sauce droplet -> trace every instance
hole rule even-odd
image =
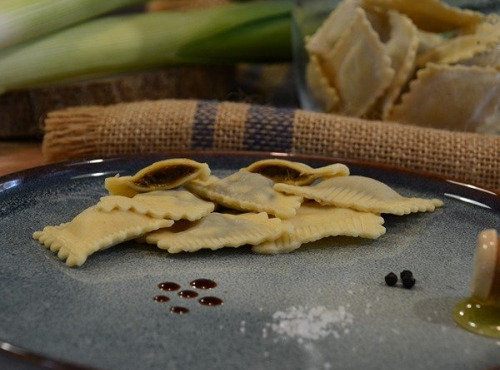
[[[168,297],[163,295],[159,295],[154,297],[154,301],[157,302],[162,303],[167,302],[171,299]]]
[[[217,297],[212,296],[208,296],[206,297],[202,297],[199,301],[200,304],[208,306],[218,306],[223,304],[223,300]]]
[[[178,291],[178,296],[180,296],[182,298],[188,298],[186,299],[194,298],[198,296],[198,293],[194,291],[190,290],[183,290],[179,292]]]
[[[175,291],[179,289],[180,289],[180,285],[174,282],[163,282],[159,284],[158,283],[158,287],[162,290],[167,291]]]
[[[191,286],[197,289],[199,289],[206,290],[215,288],[217,285],[217,283],[209,279],[196,279],[190,283]]]
[[[184,307],[176,306],[174,306],[170,308],[170,312],[173,313],[183,315],[183,314],[187,314],[189,311],[190,310]]]

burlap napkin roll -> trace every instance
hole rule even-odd
[[[72,108],[51,112],[46,116],[43,152],[47,161],[137,153],[160,152],[182,150],[224,150],[282,152],[321,155],[393,165],[403,168],[431,173],[493,189],[500,189],[500,137],[468,133],[462,133],[383,122],[365,120],[288,108],[279,108],[241,103],[194,100],[160,100],[112,105]]]

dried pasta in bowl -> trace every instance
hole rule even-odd
[[[300,88],[303,107],[335,114],[457,131],[464,131],[500,135],[500,14],[458,7],[439,0],[345,0],[339,2],[326,16],[313,31],[299,31],[296,48],[302,48],[302,53],[296,53],[297,63],[303,66]],[[305,22],[303,13],[295,26],[300,29],[300,22]]]

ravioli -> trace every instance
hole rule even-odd
[[[360,7],[360,2],[356,0],[346,0],[337,5],[335,9],[331,12],[326,20],[314,34],[314,35],[306,40],[306,49],[311,53],[324,57],[334,46],[342,34],[348,28],[349,28],[356,11]]]
[[[209,166],[203,163],[194,173],[171,176],[162,185],[153,180],[156,185],[163,186],[171,180],[177,184],[183,184],[181,189],[142,191],[130,187],[132,176],[125,182],[119,183],[116,189],[125,191],[127,195],[110,195],[102,197],[96,205],[86,209],[69,222],[54,226],[46,226],[43,230],[34,232],[33,237],[56,254],[68,266],[80,266],[94,253],[129,240],[154,244],[170,253],[193,252],[203,249],[215,250],[226,247],[234,248],[249,245],[255,253],[267,254],[288,253],[309,242],[332,236],[347,236],[375,239],[385,234],[384,220],[379,214],[386,213],[403,215],[415,212],[431,211],[443,205],[441,200],[404,197],[382,182],[366,177],[350,175],[348,167],[340,163],[314,168],[304,163],[276,158],[257,161],[224,178],[209,175]],[[145,179],[150,175],[156,176],[155,169],[163,167],[165,163],[157,162],[134,179]],[[218,205],[222,206],[225,213],[214,211]],[[168,166],[179,162],[170,159]],[[160,179],[167,172],[160,171]]]
[[[417,34],[419,41],[417,51],[417,55],[421,55],[427,52],[427,51],[436,47],[441,43],[446,40],[445,36],[443,34],[430,32],[421,30],[422,29],[417,29]]]
[[[308,90],[318,104],[327,112],[331,112],[338,108],[340,100],[338,93],[335,88],[331,85],[322,68],[320,60],[317,55],[311,54],[306,67],[306,79],[308,86]]]
[[[189,252],[193,252],[203,249],[207,249],[216,250],[225,247],[239,247],[245,245],[254,245],[278,238],[285,230],[289,230],[289,227],[283,225],[281,220],[277,218],[270,218],[265,212],[257,213],[248,213],[233,215],[215,212],[195,222],[180,222],[175,224],[172,228],[159,230],[151,233],[145,236],[145,242],[152,244],[156,244],[158,248],[166,250],[170,253]]]
[[[192,181],[185,185],[187,189],[200,196],[226,207],[241,211],[264,212],[280,218],[289,218],[294,216],[302,201],[302,197],[296,196],[288,196],[278,192],[273,189],[274,182],[262,175],[255,173],[244,171],[238,171],[223,179],[219,179],[213,176],[206,181],[196,180]]]
[[[215,204],[201,199],[186,190],[168,190],[164,191],[156,191],[137,194],[131,198],[119,195],[114,195],[102,197],[96,207],[101,211],[108,212],[115,210],[129,211],[150,216],[156,218],[161,218],[175,220],[186,219],[192,221],[196,220],[205,216],[215,209]]]
[[[433,64],[429,64],[426,68],[419,71],[417,78],[410,85],[409,91],[403,95],[401,102],[392,109],[389,119],[400,122],[420,126],[431,126],[444,129],[459,131],[475,131],[477,127],[483,125],[487,118],[493,115],[500,105],[500,71],[491,68],[457,65],[453,66]],[[439,99],[428,98],[433,95],[439,96]]]
[[[417,27],[425,31],[438,32],[444,32],[476,24],[484,20],[484,16],[482,13],[450,6],[443,1],[435,0],[363,0],[362,5],[369,8],[372,7],[386,11],[393,10],[403,14],[409,17]]]
[[[53,252],[57,252],[57,256],[69,266],[81,266],[89,256],[96,252],[110,247],[125,241],[134,239],[148,232],[171,226],[174,222],[171,220],[159,219],[136,213],[118,210],[113,210],[109,212],[101,212],[94,206],[83,211],[71,221],[57,226],[47,226],[41,231],[36,231],[32,236]]]
[[[357,8],[351,25],[348,31],[344,32],[334,47],[328,54],[323,66],[326,75],[333,86],[339,94],[341,102],[337,113],[358,117],[364,116],[389,85],[395,73],[391,66],[391,60],[377,34],[371,26],[363,9]]]
[[[465,59],[460,61],[459,64],[470,66],[476,65],[482,67],[490,67],[494,68],[498,71],[500,71],[500,42],[489,49],[483,52],[476,54],[470,58]]]
[[[385,213],[399,215],[404,215],[417,212],[423,212],[434,211],[436,207],[442,207],[443,201],[436,199],[410,198],[401,195],[387,185],[377,180],[368,177],[358,176],[345,176],[341,177],[330,178],[314,185],[300,187],[286,184],[276,184],[275,189],[282,192],[302,196],[308,199],[312,199],[324,205],[331,205],[343,208],[349,208],[365,212],[380,213]]]
[[[304,202],[299,209],[295,217],[283,221],[283,223],[292,226],[292,231],[284,233],[282,236],[275,240],[266,242],[252,247],[252,251],[256,253],[267,254],[288,253],[298,248],[303,244],[332,236],[348,236],[375,239],[386,233],[386,229],[383,225],[384,219],[378,215],[366,212],[360,212],[355,210],[330,206],[323,206],[315,202]]]
[[[313,168],[303,163],[280,159],[265,159],[253,163],[247,167],[240,170],[261,174],[275,182],[297,185],[306,185],[310,184],[316,180],[322,178],[327,178],[337,176],[345,176],[349,175],[349,168],[343,164],[337,163],[317,168]]]
[[[207,164],[184,158],[176,158],[156,162],[142,169],[132,176],[117,176],[105,179],[105,187],[111,195],[121,195],[131,197],[138,193],[159,190],[166,190],[175,188],[181,186],[187,182],[197,178],[206,179],[210,174],[210,169]]]
[[[479,54],[487,52],[494,49],[500,42],[500,16],[491,16],[492,20],[483,22],[468,30],[452,38],[446,40],[419,56],[417,60],[417,65],[421,68],[425,67],[428,63],[447,64],[453,64],[468,60]]]
[[[386,50],[391,59],[391,66],[395,71],[394,77],[386,91],[380,99],[380,103],[381,118],[386,119],[403,88],[409,80],[414,72],[419,41],[417,29],[408,17],[393,11],[389,11],[389,20],[391,27],[391,37],[385,45]]]

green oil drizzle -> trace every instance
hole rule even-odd
[[[490,337],[500,338],[500,306],[497,304],[485,303],[473,298],[469,298],[462,301],[455,306],[453,314],[456,322],[465,329],[474,333]]]

